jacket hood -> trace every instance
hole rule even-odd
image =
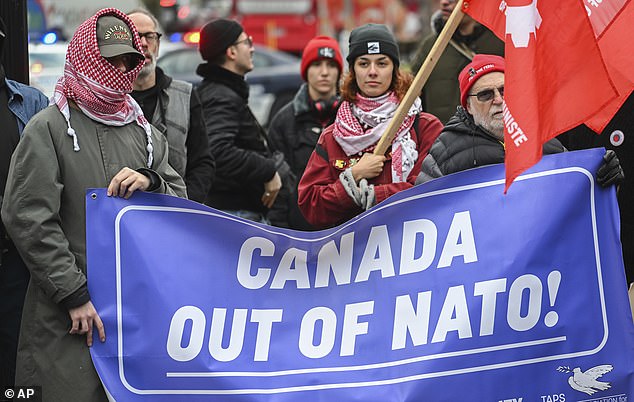
[[[163,70],[159,67],[157,66],[155,70],[156,72],[156,83],[157,87],[161,90],[163,90],[167,89],[170,85],[173,79],[169,76],[165,74]]]
[[[453,35],[452,39],[469,44],[476,40],[478,38],[486,31],[485,27],[478,23],[476,23],[473,33],[469,35],[462,35],[457,28]],[[433,13],[430,21],[432,30],[436,35],[440,34],[445,25],[447,21],[443,19],[443,16],[441,10],[437,10],[437,11]]]
[[[309,98],[308,89],[307,83],[303,83],[298,91],[295,95],[292,102],[294,114],[296,116],[309,112],[311,110],[309,102]]]
[[[444,26],[446,21],[443,20],[442,15],[442,11],[440,10],[436,10],[432,15],[430,19],[430,23],[432,31],[436,34],[439,34],[442,30]]]

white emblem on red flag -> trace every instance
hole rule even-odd
[[[506,34],[511,36],[513,44],[516,48],[523,48],[528,47],[530,36],[532,34],[536,35],[536,30],[541,26],[542,20],[541,16],[537,8],[537,0],[533,0],[531,4],[524,6],[506,6]]]

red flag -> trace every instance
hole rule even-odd
[[[585,124],[596,132],[601,133],[610,120],[629,96],[634,88],[634,52],[628,49],[627,41],[634,33],[634,4],[629,0],[588,0],[585,7],[595,32],[601,52],[611,77],[620,95],[612,101]]]
[[[505,40],[506,71],[505,76],[505,100],[506,190],[518,175],[538,161],[542,155],[542,144],[559,134],[588,120],[617,97],[618,92],[605,64],[592,26],[582,0],[554,1],[550,0],[485,0],[464,0],[463,10]],[[608,2],[611,0],[592,0],[599,2]]]

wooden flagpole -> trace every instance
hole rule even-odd
[[[464,15],[462,8],[463,0],[458,0],[450,16],[420,69],[416,75],[410,87],[398,107],[386,130],[379,141],[373,153],[376,155],[383,155],[389,147],[398,129],[406,117],[407,113],[417,97],[420,95],[422,88],[428,79],[432,71],[461,21]]]

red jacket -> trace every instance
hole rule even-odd
[[[361,155],[347,156],[333,137],[333,125],[330,125],[321,135],[298,185],[298,202],[301,212],[310,223],[316,227],[323,228],[332,227],[344,222],[363,212],[346,192],[339,178],[340,173],[350,166],[350,159],[358,159]],[[433,115],[421,112],[419,116],[418,132],[411,130],[412,139],[417,143],[418,157],[415,165],[409,175],[406,182],[392,183],[391,163],[390,152],[384,165],[383,172],[378,176],[368,181],[374,185],[376,205],[390,196],[398,192],[412,187],[420,171],[422,162],[433,143],[440,133],[443,127],[442,123]]]

